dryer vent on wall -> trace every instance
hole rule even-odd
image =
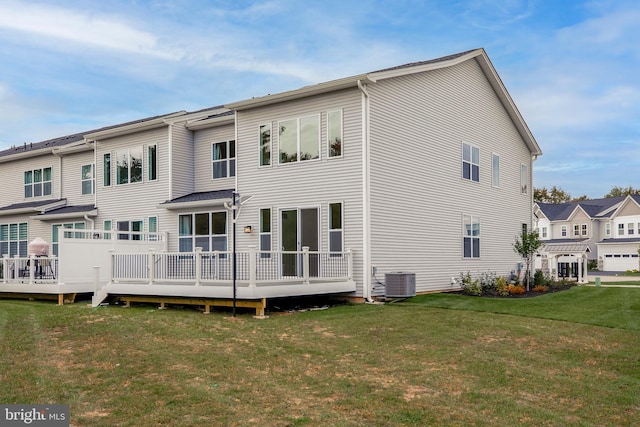
[[[404,298],[411,297],[416,295],[415,277],[415,273],[397,272],[393,272],[391,273],[386,273],[385,276],[386,297],[397,298]]]

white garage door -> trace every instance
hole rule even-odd
[[[626,254],[617,253],[613,254],[605,254],[603,257],[603,271],[623,271],[637,269],[639,268],[638,261],[638,254]]]

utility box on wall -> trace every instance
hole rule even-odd
[[[399,272],[385,273],[385,296],[395,298],[404,298],[411,297],[416,295],[415,277],[415,273]]]

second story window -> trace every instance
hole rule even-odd
[[[111,155],[110,153],[106,153],[103,157],[103,186],[108,187],[106,186],[111,186]]]
[[[620,235],[620,236],[624,235],[624,224],[618,224],[618,235]]]
[[[547,227],[542,227],[542,231],[541,236],[543,238],[547,238],[548,236],[548,231]]]
[[[213,143],[212,148],[212,178],[214,179],[232,177],[236,175],[236,156],[235,141],[232,140],[223,142]]]
[[[279,122],[278,126],[279,144],[279,163],[285,163],[306,161],[320,158],[320,129],[319,116],[315,115],[296,119],[292,119]]]
[[[24,171],[24,197],[27,198],[44,196],[48,196],[52,194],[52,167],[47,168]]]
[[[492,157],[492,186],[495,187],[500,187],[500,156],[497,154],[493,154]]]
[[[93,163],[87,165],[83,165],[81,169],[82,173],[81,181],[82,191],[83,195],[89,194],[93,194],[95,191],[95,172]]]
[[[527,167],[525,164],[521,164],[520,172],[521,178],[521,193],[523,194],[527,194],[528,192],[528,182],[529,180]]]
[[[269,166],[271,163],[271,124],[266,124],[264,125],[260,125],[259,131],[260,135],[260,157],[259,166]]]
[[[561,236],[563,237],[567,237],[567,227],[566,225],[562,225],[561,228]]]
[[[342,133],[343,129],[342,122],[342,113],[341,109],[336,111],[331,111],[327,113],[327,128],[328,150],[328,157],[342,157],[342,143],[343,137]]]
[[[588,234],[588,225],[586,224],[581,224],[581,235],[583,236],[587,236]]]
[[[463,142],[462,147],[462,175],[464,179],[479,182],[479,148]]]
[[[116,184],[120,185],[130,183],[142,182],[143,175],[142,171],[143,155],[142,147],[134,148],[116,151]]]
[[[157,179],[158,166],[157,161],[157,145],[151,145],[147,147],[147,160],[148,178],[147,176],[148,181],[152,181]]]
[[[635,230],[634,224],[633,223],[629,223],[627,226],[627,229],[628,235],[633,235]]]
[[[611,234],[611,223],[606,223],[605,226],[605,234],[606,236],[610,236]]]

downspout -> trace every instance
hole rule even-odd
[[[370,225],[371,223],[370,212],[370,125],[369,94],[364,84],[358,79],[357,84],[362,94],[362,174],[363,224],[363,247],[362,251],[363,261],[363,298],[368,302],[373,302],[371,295],[371,281],[372,269],[371,256]]]
[[[173,162],[173,147],[172,130],[173,124],[168,122],[168,180],[169,180],[168,184],[168,188],[169,194],[167,200],[173,199],[173,175],[172,170],[173,170],[172,166]],[[192,161],[194,157],[193,149],[192,151]],[[159,149],[157,153],[159,155]],[[193,148],[193,143],[191,147]],[[193,183],[193,176],[192,181]]]
[[[94,220],[89,218],[87,214],[84,214],[84,219],[89,222],[91,223],[91,230],[95,230],[95,222]]]
[[[57,150],[53,149],[52,152],[53,155],[58,158],[58,174],[59,172],[57,185],[58,193],[58,199],[61,200],[62,198],[62,177],[63,173],[62,168],[63,166],[62,161],[62,157]]]

